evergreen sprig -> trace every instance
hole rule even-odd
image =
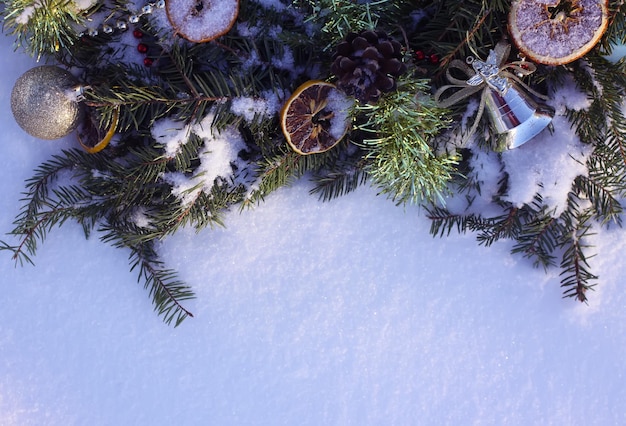
[[[377,0],[362,2],[357,2],[349,0],[325,0],[319,1],[305,0],[295,2],[308,8],[308,16],[307,21],[319,26],[319,31],[324,47],[324,51],[331,51],[340,40],[345,38],[347,34],[353,32],[357,33],[366,30],[376,29],[383,21],[386,26],[393,27],[389,23],[400,22],[404,17],[402,11],[406,6],[405,2],[399,2],[388,0]]]
[[[376,104],[369,104],[357,106],[357,112],[367,116],[367,122],[359,126],[359,130],[366,134],[361,144],[366,152],[364,156],[365,170],[376,186],[398,204],[442,201],[447,190],[447,186],[455,171],[458,160],[456,155],[436,154],[431,139],[446,126],[445,110],[436,107],[430,97],[425,94],[427,87],[427,81],[404,77],[398,83],[397,90],[383,95]]]
[[[506,32],[506,16],[510,6],[510,0],[470,0],[461,2],[453,0],[443,0],[439,1],[426,1],[423,10],[427,14],[418,24],[418,29],[410,36],[410,41],[421,50],[436,52],[441,58],[441,71],[445,70],[445,66],[453,59],[471,56],[486,57],[488,53],[501,39]],[[443,77],[443,72],[439,72],[437,78]]]
[[[328,201],[346,194],[365,184],[369,181],[369,174],[365,169],[363,160],[358,161],[352,157],[347,159],[342,159],[332,165],[332,169],[327,169],[317,172],[314,177],[315,186],[311,191],[312,194],[318,194],[321,201]]]
[[[141,235],[141,232],[128,234],[128,223],[121,227],[119,223],[102,226],[100,230],[103,234],[101,240],[115,247],[130,250],[129,260],[132,271],[137,270],[138,276],[138,281],[144,283],[144,288],[148,289],[155,310],[167,325],[173,322],[175,327],[179,325],[188,317],[194,316],[182,303],[195,298],[193,291],[189,286],[178,278],[176,271],[164,267],[154,247],[154,238],[143,241],[135,241],[137,235]]]
[[[95,228],[102,234],[101,239],[118,247],[130,249],[132,269],[138,268],[140,278],[150,290],[156,308],[168,324],[174,320],[177,326],[190,313],[180,304],[193,296],[190,290],[176,278],[173,272],[163,268],[152,247],[156,239],[154,233],[161,237],[167,229],[160,229],[157,223],[154,228],[138,228],[132,219],[134,212],[150,196],[156,196],[154,192],[135,191],[136,186],[125,185],[124,171],[112,164],[116,160],[92,155],[76,150],[65,151],[39,166],[32,178],[28,181],[24,199],[26,203],[14,223],[15,227],[9,234],[19,239],[16,245],[1,241],[0,249],[11,251],[15,260],[20,263],[33,263],[33,257],[51,230],[60,227],[68,220],[74,220],[81,224],[87,237]],[[99,170],[108,175],[100,175]]]
[[[54,54],[62,49],[68,49],[77,42],[78,36],[73,28],[83,23],[85,19],[84,13],[76,10],[75,2],[68,0],[42,0],[35,2],[28,0],[7,0],[2,2],[3,8],[2,14],[4,27],[9,33],[15,37],[16,45],[23,48],[30,54],[40,59],[42,55]]]

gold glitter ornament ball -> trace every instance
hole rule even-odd
[[[15,120],[22,129],[35,138],[50,140],[58,139],[67,135],[77,128],[82,115],[82,108],[76,97],[76,89],[79,85],[77,79],[67,71],[56,66],[45,65],[32,68],[19,77],[13,88],[11,96],[11,107]]]

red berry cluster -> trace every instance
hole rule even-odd
[[[417,61],[426,61],[433,65],[437,65],[439,64],[440,60],[439,56],[435,53],[428,54],[426,53],[422,50],[415,50],[414,52],[414,56]]]
[[[149,47],[147,43],[140,42],[137,46],[137,51],[142,54],[147,55],[149,51]],[[133,35],[136,39],[140,40],[144,37],[144,33],[139,29],[133,30]],[[144,66],[149,67],[153,65],[154,60],[150,57],[146,56],[143,61]]]

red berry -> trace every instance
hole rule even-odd
[[[145,57],[143,61],[144,66],[149,67],[151,67],[153,64],[153,59],[148,57]]]
[[[424,59],[426,56],[424,52],[425,51],[420,50],[416,50],[415,53],[415,58],[420,61]]]
[[[147,45],[143,43],[139,43],[137,46],[137,51],[140,53],[144,54],[148,52],[148,47]]]
[[[430,55],[428,59],[431,64],[435,65],[439,64],[439,57],[438,55],[433,53],[433,54]]]
[[[144,34],[141,30],[137,29],[136,28],[133,32],[133,36],[138,39],[142,38]]]

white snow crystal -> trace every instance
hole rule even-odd
[[[77,11],[83,11],[88,9],[94,5],[96,4],[97,0],[74,0],[75,6]]]
[[[354,101],[337,90],[331,90],[327,97],[327,108],[331,111],[333,111],[333,115],[330,121],[331,127],[330,125],[329,133],[336,139],[342,138],[346,130],[346,123],[349,119],[350,113],[354,105]]]
[[[132,220],[134,224],[140,228],[149,228],[152,226],[152,222],[145,208],[140,207],[135,209],[132,215]]]
[[[532,202],[535,193],[541,194],[545,205],[554,210],[554,215],[559,215],[565,210],[568,195],[574,179],[578,176],[587,173],[586,161],[592,151],[592,147],[581,142],[568,120],[562,116],[557,116],[553,119],[554,133],[545,130],[533,139],[520,147],[503,153],[502,158],[509,176],[509,187],[508,194],[503,198],[518,206]]]
[[[34,5],[25,7],[23,11],[15,18],[15,22],[18,24],[24,25],[28,24],[29,21],[36,9],[42,6],[39,0],[36,1],[32,3]]]
[[[279,39],[278,38],[282,32],[282,28],[280,26],[274,25],[268,30],[268,34],[271,38],[275,39]]]
[[[247,38],[256,38],[261,32],[261,28],[257,26],[251,26],[249,22],[240,22],[236,24],[236,28],[240,36]]]
[[[257,52],[255,51],[251,51],[245,60],[242,65],[243,70],[245,71],[249,71],[253,68],[261,65],[262,63]]]
[[[469,177],[480,186],[480,190],[475,195],[470,206],[467,205],[467,200],[464,194],[455,194],[451,202],[447,201],[446,206],[452,211],[462,213],[471,213],[482,214],[486,216],[497,213],[498,209],[493,203],[493,196],[498,193],[501,180],[503,176],[502,164],[497,153],[491,150],[475,149],[469,161],[472,168]]]
[[[190,130],[189,126],[184,125],[180,122],[169,118],[165,118],[155,122],[151,129],[151,135],[158,143],[164,146],[166,157],[170,158],[175,156],[180,150],[181,146],[188,142],[190,134]]]
[[[238,97],[232,100],[231,105],[231,111],[235,114],[244,118],[249,123],[253,121],[258,116],[268,116],[268,104],[265,99],[259,98]]]
[[[576,83],[574,82],[572,77],[567,76],[566,83],[557,89],[551,96],[547,103],[555,109],[556,115],[563,115],[566,109],[578,111],[588,109],[592,101],[587,94],[577,89]]]
[[[245,97],[238,97],[233,99],[231,103],[231,112],[244,118],[249,123],[253,122],[257,117],[261,119],[275,115],[279,110],[281,106],[277,94],[273,91],[264,91],[259,98]]]
[[[201,189],[198,182],[194,179],[188,177],[184,174],[180,172],[170,172],[162,174],[161,178],[172,186],[171,192],[183,205],[187,205],[193,202],[197,197]]]
[[[283,53],[282,57],[276,56],[272,58],[272,65],[277,68],[289,71],[294,70],[295,62],[291,49],[286,46],[283,49]]]
[[[183,205],[193,202],[201,192],[209,193],[218,177],[228,177],[232,175],[232,165],[239,163],[238,153],[245,148],[245,143],[241,135],[235,127],[229,127],[218,132],[210,127],[214,119],[214,114],[208,114],[201,122],[191,127],[190,132],[194,133],[204,141],[204,146],[199,152],[200,164],[196,170],[194,175],[190,177],[180,172],[164,173],[162,178],[172,185],[172,194],[179,198]]]

